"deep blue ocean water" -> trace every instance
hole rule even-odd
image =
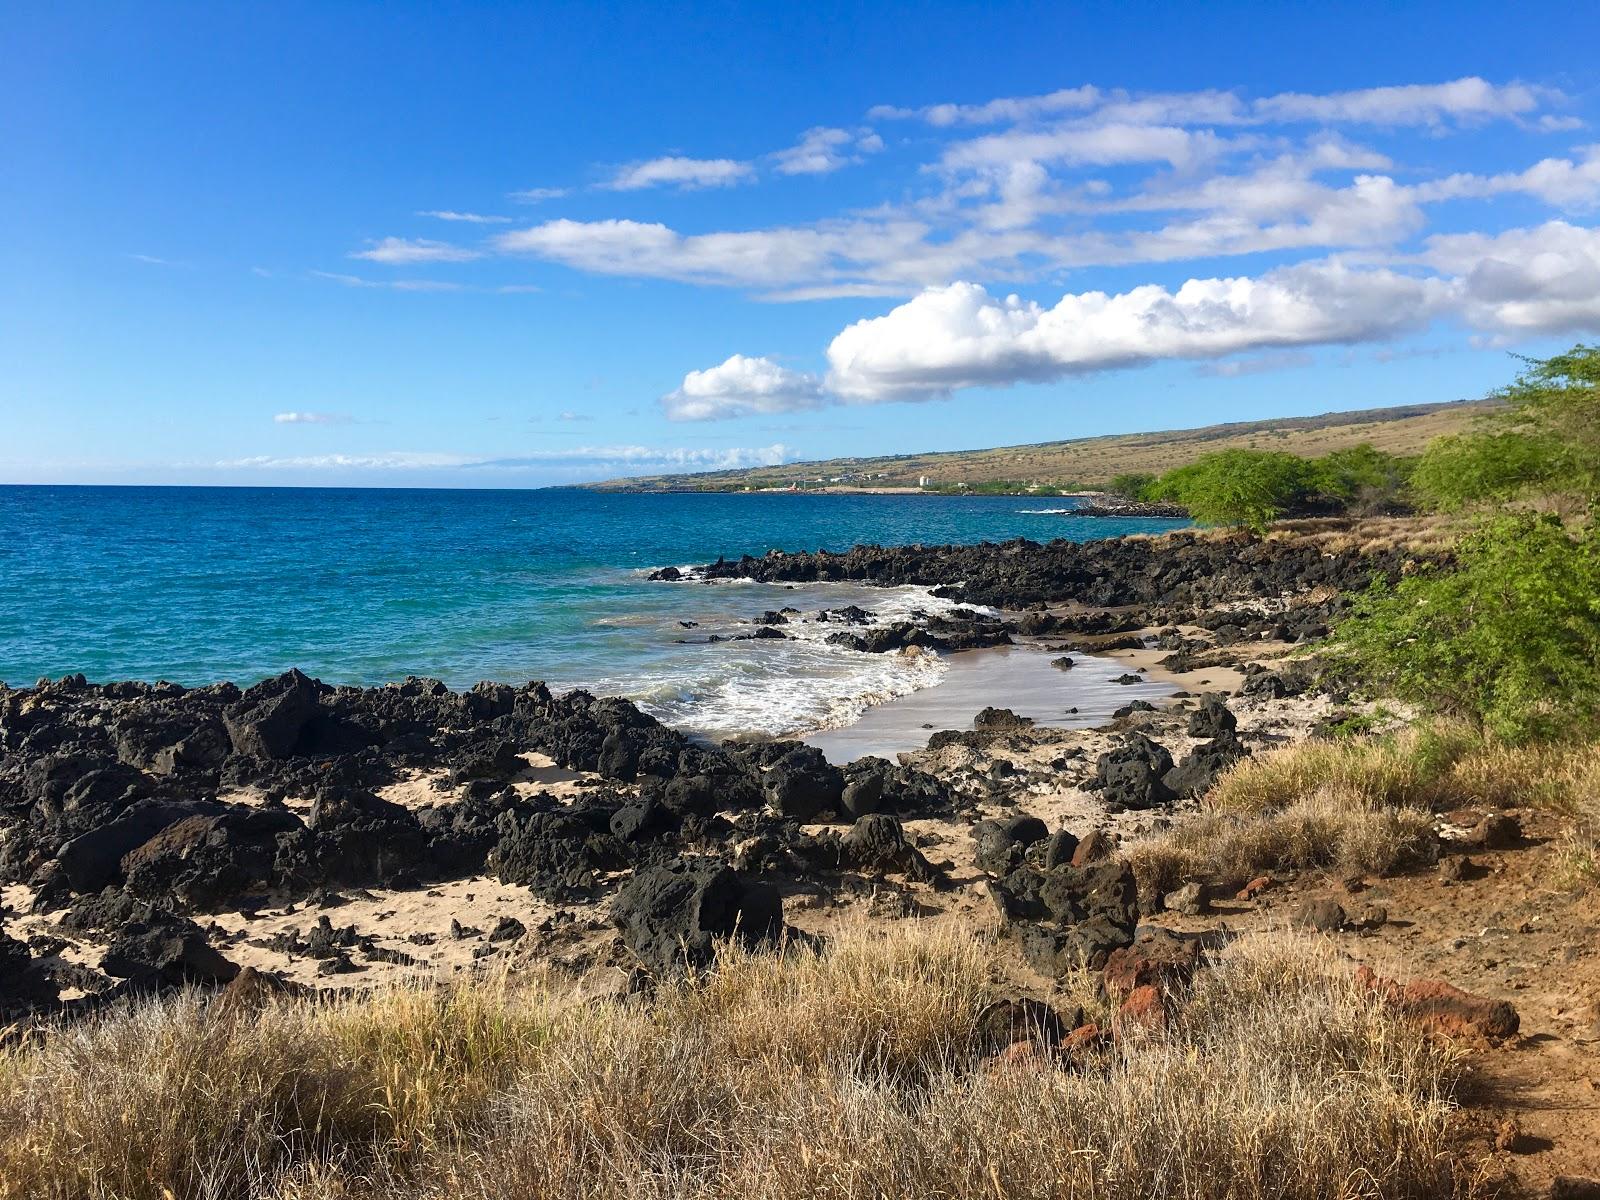
[[[646,570],[769,550],[845,549],[857,543],[970,543],[1014,537],[1083,539],[1168,528],[1175,522],[1070,517],[1071,501],[1009,497],[815,496],[800,494],[604,494],[578,490],[505,491],[54,487],[0,488],[0,679],[14,685],[81,670],[93,680],[162,678],[193,685],[229,678],[245,684],[295,665],[330,682],[376,684],[418,673],[464,687],[480,679],[547,682],[633,696],[666,719],[707,733],[760,728],[776,732],[846,721],[865,704],[936,682],[941,665],[931,658],[860,655],[807,636],[796,642],[703,643],[708,633],[737,633],[751,615],[788,605],[808,611],[855,601],[888,617],[937,603],[917,589],[648,584]]]

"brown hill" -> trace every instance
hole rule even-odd
[[[1005,480],[1022,490],[1029,485],[1092,488],[1126,472],[1160,474],[1214,450],[1244,447],[1290,451],[1310,458],[1365,442],[1396,455],[1418,453],[1436,436],[1459,432],[1491,406],[1484,401],[1462,401],[1221,424],[1194,429],[1102,436],[996,448],[870,457],[850,457],[751,469],[617,479],[594,485],[603,490],[716,491],[795,487],[816,491],[917,489],[925,478],[928,488],[992,485]]]

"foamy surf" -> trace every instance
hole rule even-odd
[[[949,664],[934,652],[916,648],[889,654],[866,653],[828,642],[831,636],[948,612],[959,605],[922,587],[870,588],[845,582],[792,585],[745,584],[728,592],[721,581],[711,585],[664,585],[677,602],[670,610],[607,615],[596,624],[628,629],[650,641],[650,669],[618,671],[580,682],[597,694],[625,694],[657,718],[684,731],[716,739],[740,735],[793,736],[851,725],[871,708],[938,684]],[[763,611],[785,611],[784,639],[750,638]],[[850,606],[866,609],[872,616],[865,625],[820,619],[822,612]]]

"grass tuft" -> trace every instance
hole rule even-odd
[[[1447,1195],[1457,1186],[1448,1155],[1457,1062],[1359,989],[1327,943],[1281,932],[1238,941],[1199,979],[1185,1013],[1164,1035],[1130,1042],[1090,1073],[980,1062],[970,1046],[971,1021],[1001,976],[993,945],[953,931],[905,924],[888,931],[849,928],[828,948],[762,956],[731,950],[709,977],[662,989],[652,1002],[569,1003],[546,986],[485,979],[436,993],[411,990],[318,1003],[283,1000],[250,1017],[223,1017],[193,995],[107,1016],[0,1057],[0,1196],[337,1200],[546,1197],[633,1198],[1105,1197],[1262,1198]]]
[[[1242,760],[1217,780],[1198,817],[1131,848],[1128,856],[1146,894],[1169,891],[1190,879],[1242,882],[1273,870],[1319,868],[1383,874],[1431,862],[1435,856],[1434,813],[1461,807],[1535,807],[1566,815],[1578,814],[1600,790],[1600,743],[1506,744],[1464,724],[1430,721],[1382,737],[1303,742]],[[1574,849],[1574,869],[1581,872],[1582,854]]]

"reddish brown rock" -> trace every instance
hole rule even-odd
[[[1159,1032],[1165,1029],[1169,1019],[1167,1005],[1160,990],[1152,985],[1142,985],[1129,993],[1113,1018],[1113,1035],[1119,1042],[1137,1034]]]
[[[1275,882],[1270,876],[1262,876],[1251,880],[1236,894],[1235,899],[1242,901],[1254,900],[1264,892],[1275,886]]]
[[[1112,847],[1109,838],[1101,831],[1097,829],[1087,834],[1078,844],[1071,857],[1071,866],[1082,867],[1108,858],[1112,853]]]
[[[995,1066],[1000,1069],[1018,1071],[1038,1071],[1046,1069],[1050,1064],[1050,1060],[1036,1041],[1016,1041],[1003,1049],[995,1058]]]
[[[1109,1031],[1103,1029],[1092,1021],[1073,1030],[1061,1042],[1060,1051],[1070,1057],[1077,1058],[1084,1056],[1104,1047],[1110,1038]]]
[[[1495,1001],[1473,995],[1440,980],[1418,979],[1403,984],[1377,975],[1368,966],[1357,968],[1356,980],[1429,1029],[1448,1038],[1477,1037],[1498,1040],[1513,1036],[1519,1028],[1520,1018],[1514,1006],[1505,1001]]]
[[[1140,987],[1154,986],[1164,995],[1189,984],[1199,963],[1198,943],[1169,935],[1142,938],[1133,945],[1111,951],[1102,973],[1102,982],[1107,996],[1115,1002],[1123,1000]]]

